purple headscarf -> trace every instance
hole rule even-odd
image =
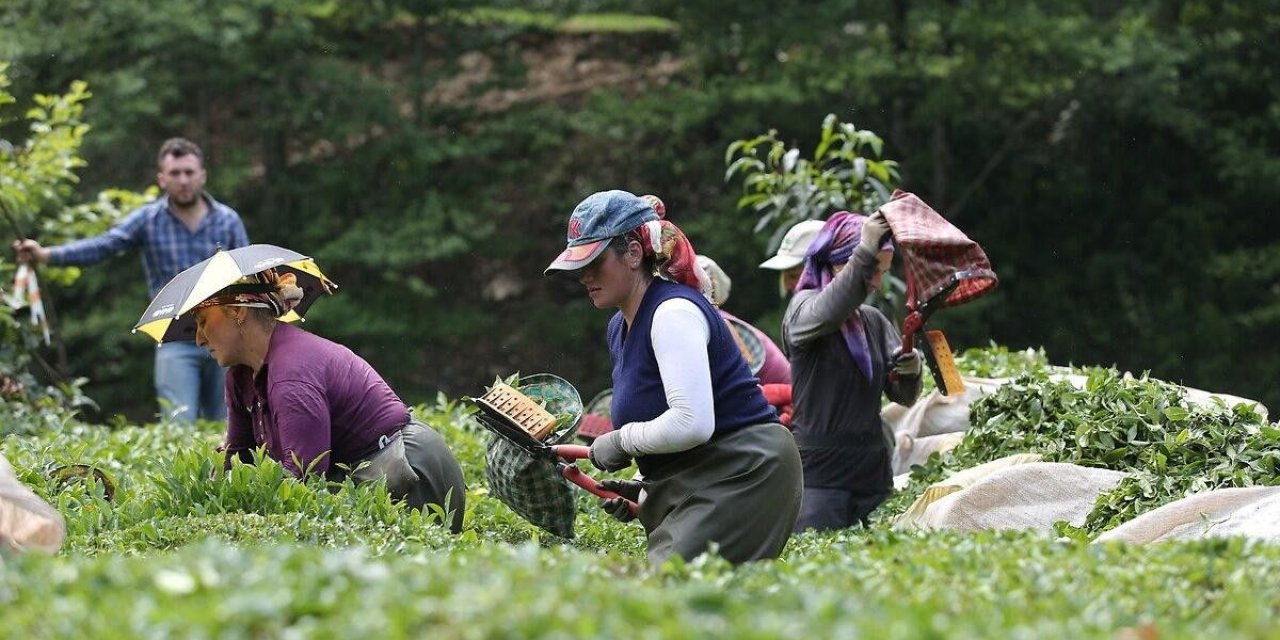
[[[861,241],[862,227],[868,216],[840,210],[830,217],[810,245],[804,263],[804,267],[796,288],[796,292],[809,289],[824,290],[835,277],[833,266],[847,263]],[[855,311],[846,319],[841,328],[848,348],[855,362],[867,380],[871,380],[872,374],[868,342],[859,313]],[[893,251],[892,243],[887,237],[880,249]]]

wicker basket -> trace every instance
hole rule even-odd
[[[480,399],[519,427],[539,442],[543,442],[552,431],[556,423],[556,417],[532,399],[511,386],[497,381]]]

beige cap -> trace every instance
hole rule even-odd
[[[729,296],[731,281],[727,274],[723,271],[713,259],[700,254],[695,257],[697,263],[707,276],[712,288],[708,294],[708,298],[715,306],[722,306]]]
[[[782,271],[801,265],[812,242],[824,226],[825,222],[821,220],[806,220],[795,224],[785,234],[775,255],[767,260],[760,264],[760,268]]]

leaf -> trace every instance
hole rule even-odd
[[[797,166],[797,162],[800,152],[798,148],[792,148],[785,153],[782,159],[782,170],[786,172],[791,172],[795,170]]]
[[[799,147],[789,147],[777,138],[777,132],[771,129],[768,134],[730,142],[725,151],[725,182],[741,176],[744,195],[769,194],[770,200],[740,197],[737,204],[738,209],[751,209],[759,216],[755,228],[757,233],[773,233],[769,228],[781,220],[824,218],[834,209],[870,210],[888,200],[888,185],[897,179],[896,163],[890,160],[870,162],[857,153],[860,145],[871,145],[879,156],[882,140],[872,132],[859,130],[850,124],[841,122],[833,113],[824,118],[812,161],[801,157]],[[762,161],[757,159],[757,145],[768,145]]]
[[[763,172],[766,168],[764,163],[755,157],[741,157],[735,161],[726,169],[725,180],[727,181],[740,171],[747,172]]]
[[[748,142],[744,140],[738,140],[729,144],[726,149],[724,157],[724,164],[731,165],[733,157],[738,150],[743,148]],[[729,174],[727,172],[726,177],[727,178]]]
[[[755,205],[756,204],[767,200],[768,196],[764,194],[750,194],[740,197],[736,204],[736,208],[741,209],[747,208]]]

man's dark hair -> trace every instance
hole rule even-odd
[[[167,140],[163,143],[157,156],[157,168],[163,164],[164,157],[172,156],[179,158],[189,155],[194,155],[200,162],[202,167],[204,163],[204,154],[198,145],[184,138],[176,137]]]

